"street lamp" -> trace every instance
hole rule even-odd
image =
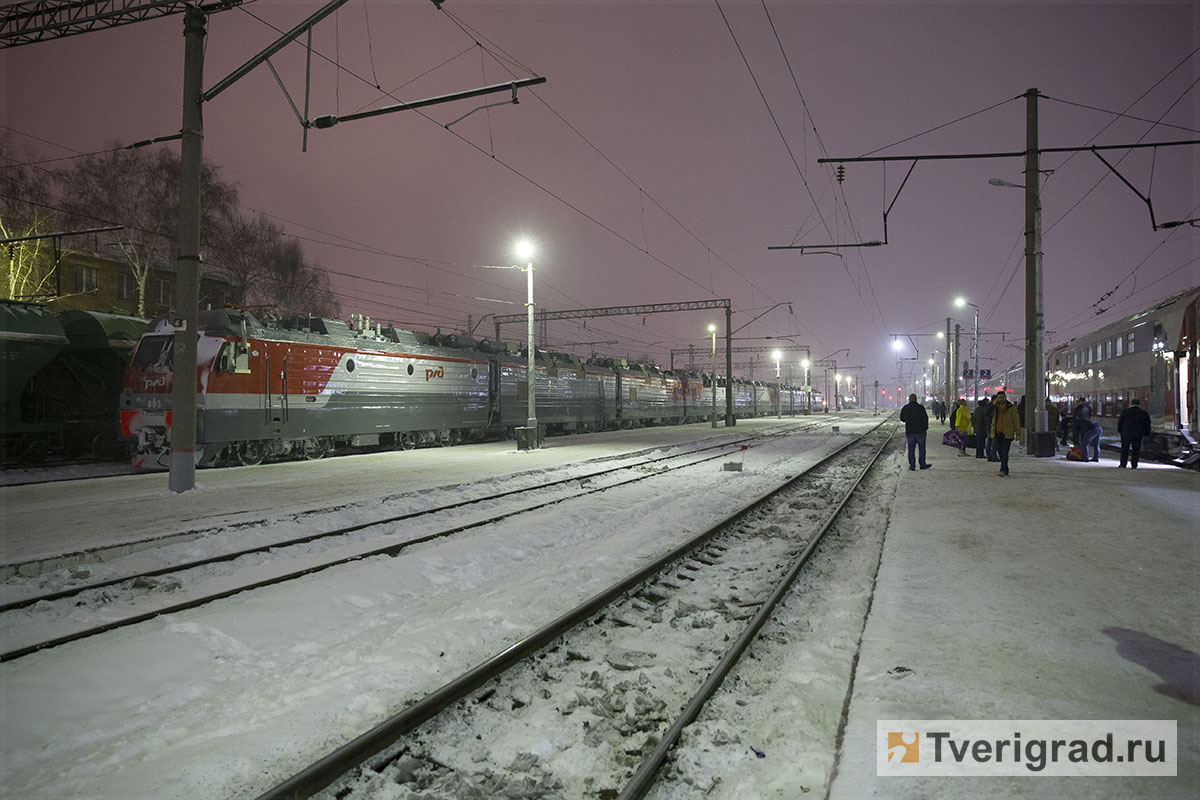
[[[776,369],[776,395],[777,419],[781,419],[781,364],[782,352],[777,349],[772,352],[772,356],[775,361]]]
[[[527,414],[525,449],[537,449],[541,446],[536,415],[535,371],[536,354],[534,336],[534,320],[535,310],[533,292],[533,280],[534,268],[531,260],[535,250],[533,242],[524,238],[517,241],[514,246],[514,253],[519,261],[528,262],[525,268],[518,267],[527,274]]]
[[[958,297],[955,302],[956,306],[961,307],[969,305],[974,309],[974,327],[973,338],[974,360],[974,390],[973,390],[976,406],[979,402],[979,356],[978,352],[979,326],[979,307],[976,305],[967,301],[962,297]]]
[[[708,331],[712,338],[712,376],[711,381],[712,403],[710,418],[712,428],[717,428],[716,403],[717,386],[716,373],[716,338],[717,326],[714,324],[708,324]]]
[[[810,372],[811,361],[806,358],[800,363],[804,371],[804,387],[807,394],[807,411],[811,416],[812,410],[812,392]]]

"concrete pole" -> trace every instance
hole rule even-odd
[[[975,305],[973,342],[974,356],[974,401],[977,407],[979,401],[979,326],[979,309]]]
[[[961,325],[956,322],[954,333],[954,351],[955,355],[954,370],[954,399],[958,400],[959,394],[959,376],[958,361],[961,351]]]
[[[944,378],[945,389],[944,400],[948,407],[952,403],[954,398],[952,386],[952,381],[954,372],[953,367],[955,354],[951,338],[951,318],[947,317],[946,322],[945,338],[946,343]]]
[[[716,403],[717,389],[716,364],[716,332],[715,325],[711,333],[712,337],[712,365],[711,388],[711,401],[712,405],[710,419],[712,428],[718,428],[717,419]]]
[[[526,267],[527,281],[527,334],[528,360],[527,375],[528,389],[527,420],[526,427],[530,429],[530,449],[536,449],[538,445],[535,390],[535,358],[536,352],[534,335],[535,329],[534,315],[533,280],[534,268],[530,261]]]
[[[200,260],[201,186],[203,127],[201,104],[206,16],[197,6],[188,6],[185,13],[185,56],[183,86],[180,182],[180,210],[175,307],[171,321],[174,328],[173,379],[171,405],[169,488],[171,492],[181,493],[195,488],[196,427],[197,417],[197,337]]]
[[[1025,162],[1026,266],[1026,333],[1025,400],[1027,431],[1026,454],[1036,454],[1037,433],[1047,431],[1048,415],[1045,409],[1045,394],[1043,347],[1044,326],[1039,155],[1038,148],[1038,90],[1030,87],[1025,94],[1027,102],[1027,141]]]
[[[726,417],[725,422],[727,428],[735,425],[735,420],[733,412],[732,373],[732,306],[727,306],[725,310],[726,379],[725,395]]]

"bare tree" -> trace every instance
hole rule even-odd
[[[130,268],[138,293],[138,313],[145,316],[147,280],[152,268],[175,258],[179,210],[179,156],[168,150],[129,150],[112,143],[110,151],[83,156],[71,166],[57,173],[67,211],[77,220],[124,225],[124,230],[115,234],[112,242]],[[229,218],[237,200],[237,188],[219,180],[216,167],[206,162],[202,174],[202,207],[205,211],[201,227],[207,240],[220,220]]]
[[[0,131],[0,239],[15,239],[42,235],[60,229],[62,218],[51,206],[51,183],[46,173],[29,164],[34,160],[29,154],[16,152],[7,133]],[[50,239],[30,239],[8,244],[0,255],[0,290],[7,299],[30,300],[48,299],[54,295],[54,259]]]

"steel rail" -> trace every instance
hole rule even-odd
[[[813,537],[740,635],[728,649],[725,654],[683,709],[678,717],[618,796],[618,800],[639,800],[648,792],[667,757],[678,741],[684,729],[694,721],[704,705],[720,687],[728,674],[740,660],[745,651],[771,616],[775,608],[788,592],[827,531],[832,527],[851,498],[894,436],[894,429],[879,448],[822,527]]]
[[[515,664],[534,654],[554,640],[683,556],[700,547],[771,499],[792,487],[811,472],[835,458],[881,427],[885,421],[830,453],[802,472],[744,504],[725,518],[679,545],[617,583],[600,592],[379,724],[259,796],[255,800],[288,800],[310,796],[323,789],[351,769],[360,765],[404,735],[477,689]]]
[[[491,524],[507,518],[539,510],[564,502],[657,477],[667,472],[692,466],[725,457],[723,452],[652,474],[637,476],[617,483],[586,490],[569,496],[559,498],[403,541],[246,584],[241,585],[183,602],[110,621],[106,623],[0,653],[0,664],[17,659],[41,650],[52,648],[153,619],[160,616],[194,609],[241,593],[284,583],[333,568],[379,556],[394,556],[413,546]],[[356,527],[369,527],[389,522],[367,523]]]
[[[601,470],[592,473],[560,479],[537,485],[497,493],[357,524],[283,540],[141,572],[117,577],[11,601],[0,605],[0,613],[29,607],[40,602],[50,602],[76,596],[83,593],[119,585],[139,578],[156,577],[234,560],[241,557],[308,543],[373,527],[435,514],[524,493],[532,492],[564,484],[586,480],[671,459],[751,441],[758,437],[747,437],[681,453],[653,458],[633,464]]]

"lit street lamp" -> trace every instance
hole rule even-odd
[[[717,392],[716,367],[716,338],[717,326],[714,324],[708,324],[708,330],[712,338],[712,376],[711,380],[712,402],[712,406],[710,418],[712,428],[717,428],[716,396]]]
[[[978,351],[979,343],[979,307],[976,305],[967,301],[962,297],[958,297],[954,303],[960,308],[969,305],[974,309],[974,329],[973,338],[974,360],[974,388],[973,392],[976,406],[979,402],[979,355]]]
[[[518,449],[538,449],[541,444],[536,416],[535,370],[536,354],[534,336],[534,313],[533,280],[534,268],[531,260],[534,253],[534,245],[529,239],[520,239],[515,243],[514,252],[518,260],[527,262],[527,267],[516,267],[527,274],[527,420],[525,434],[524,447],[521,447],[522,441],[518,439]]]

